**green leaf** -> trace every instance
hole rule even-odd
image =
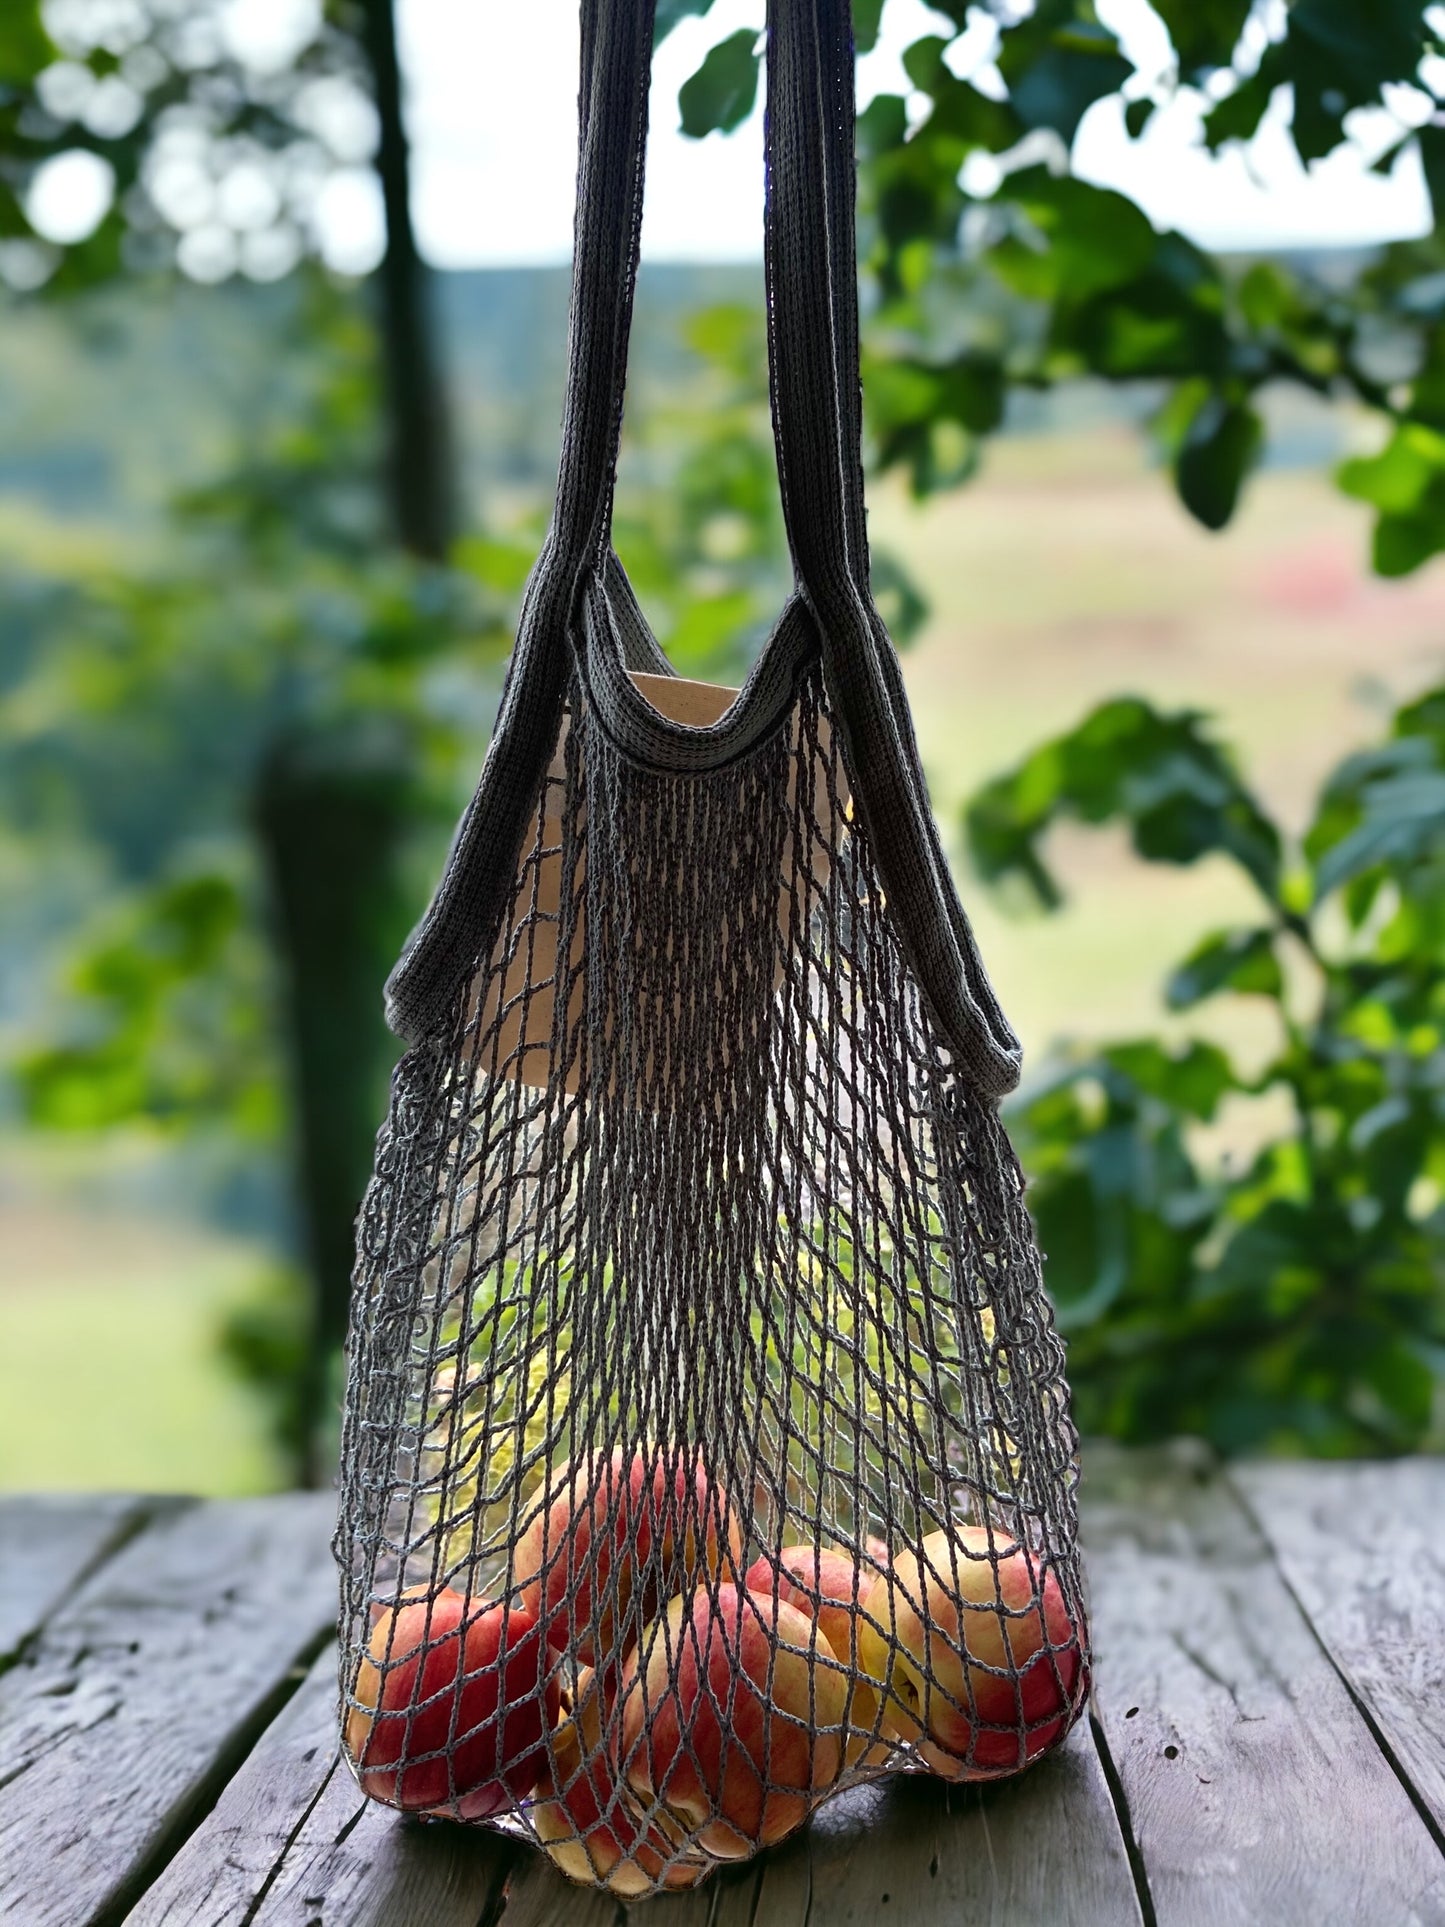
[[[1445,127],[1428,124],[1416,131],[1415,137],[1428,190],[1437,229],[1445,222]]]
[[[1344,117],[1351,109],[1376,104],[1390,85],[1415,81],[1421,61],[1429,48],[1431,35],[1420,0],[1296,0],[1289,12],[1284,54],[1294,92],[1293,134],[1300,158],[1307,163],[1331,152],[1344,138]]]
[[[655,49],[683,18],[702,16],[710,11],[714,0],[657,0],[655,15],[653,44]]]
[[[902,147],[907,137],[907,109],[904,97],[885,93],[877,95],[857,118],[857,146],[861,160],[874,160],[891,150]]]
[[[1228,141],[1246,142],[1254,136],[1277,88],[1287,82],[1281,50],[1275,45],[1267,50],[1256,71],[1210,109],[1204,118],[1205,145],[1212,153]]]
[[[1149,266],[1161,242],[1144,213],[1119,193],[1067,176],[1056,176],[1040,165],[1009,174],[998,199],[1015,205],[1037,232],[1041,246],[1008,239],[993,250],[990,259],[1012,288],[1031,299],[1080,301],[1092,295],[1119,288]]]
[[[715,131],[728,132],[742,123],[752,111],[756,98],[760,61],[757,49],[759,35],[756,29],[742,29],[712,47],[699,68],[678,91],[682,133],[698,140]]]
[[[43,25],[39,0],[7,0],[0,23],[0,87],[24,88],[28,86],[40,72],[58,58],[58,50]]]
[[[860,53],[871,51],[877,41],[884,0],[853,0],[852,11],[855,50]]]
[[[1192,82],[1231,65],[1241,34],[1253,8],[1253,0],[1152,0],[1153,8],[1166,27],[1176,54],[1181,78]]]
[[[1325,853],[1316,867],[1316,899],[1321,899],[1353,878],[1383,863],[1403,872],[1445,855],[1445,770],[1420,769],[1366,785],[1363,795],[1363,821]]]
[[[1094,18],[1081,17],[1046,1],[1020,25],[1004,30],[997,62],[1008,89],[1010,102],[1024,125],[1031,129],[1053,129],[1067,145],[1071,145],[1083,115],[1095,101],[1119,91],[1134,69],[1119,52],[1117,38]]]
[[[1445,528],[1438,520],[1421,516],[1383,515],[1377,523],[1372,540],[1372,562],[1376,573],[1385,578],[1399,578],[1411,573],[1445,547]]]
[[[1101,1055],[1112,1068],[1127,1078],[1138,1090],[1197,1120],[1208,1121],[1215,1116],[1221,1099],[1239,1084],[1228,1055],[1217,1046],[1197,1039],[1173,1052],[1152,1038],[1136,1042],[1106,1046]]]
[[[1400,1338],[1390,1338],[1370,1351],[1365,1362],[1363,1375],[1386,1411],[1399,1427],[1401,1443],[1409,1444],[1428,1427],[1438,1386],[1437,1374],[1412,1345]]]
[[[1382,512],[1372,540],[1376,572],[1391,578],[1408,574],[1445,546],[1445,435],[1419,421],[1400,422],[1387,445],[1376,455],[1346,461],[1336,473],[1342,491],[1372,504]]]
[[[1393,515],[1408,515],[1420,507],[1435,481],[1445,473],[1445,436],[1412,421],[1399,424],[1390,440],[1377,456],[1355,458],[1340,465],[1336,480],[1342,491]]]
[[[1232,517],[1246,475],[1258,460],[1264,436],[1261,421],[1254,409],[1245,404],[1226,401],[1221,395],[1211,395],[1192,420],[1176,463],[1175,476],[1180,499],[1199,522],[1215,532],[1226,526]]]
[[[1204,732],[1197,712],[1160,713],[1139,698],[1123,698],[1100,706],[1072,731],[1046,742],[1013,770],[980,788],[965,808],[964,827],[972,859],[986,881],[1018,881],[1045,908],[1057,907],[1062,894],[1042,860],[1039,845],[1052,822],[1071,815],[1091,824],[1120,819],[1131,825],[1135,850],[1150,860],[1187,865],[1216,850],[1234,857],[1271,904],[1278,896],[1280,839],[1220,747]]]
[[[924,126],[925,138],[945,137],[960,142],[964,148],[977,148],[999,154],[1014,146],[1026,131],[1010,102],[994,100],[969,83],[954,76],[945,68],[941,68],[924,88],[934,99],[933,109]]]
[[[1256,1293],[1273,1282],[1275,1275],[1282,1272],[1297,1274],[1301,1294],[1315,1291],[1323,1280],[1323,1263],[1328,1256],[1328,1228],[1312,1215],[1308,1207],[1288,1198],[1276,1198],[1272,1199],[1236,1231],[1226,1247],[1209,1283],[1215,1291],[1244,1289]]]
[[[1218,931],[1204,940],[1172,973],[1165,987],[1165,1000],[1171,1009],[1186,1009],[1225,989],[1280,998],[1284,982],[1274,947],[1275,932],[1267,928]]]
[[[1124,115],[1126,130],[1131,140],[1139,139],[1152,118],[1157,104],[1148,96],[1131,99],[1126,106]]]

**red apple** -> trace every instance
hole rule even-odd
[[[795,1606],[729,1583],[676,1598],[629,1656],[623,1673],[621,1757],[629,1784],[641,1798],[661,1801],[712,1856],[738,1859],[785,1837],[805,1820],[816,1797],[839,1775],[849,1682],[823,1634]]]
[[[725,1559],[731,1570],[741,1559],[741,1534],[726,1494],[706,1469],[701,1456],[653,1450],[590,1456],[555,1477],[517,1546],[512,1575],[525,1607],[544,1621],[547,1641],[592,1667],[614,1665],[623,1655],[614,1649],[620,1632],[625,1646],[655,1615],[663,1598],[717,1575]],[[628,1615],[634,1592],[641,1588],[635,1611]]]
[[[813,1620],[842,1664],[857,1671],[846,1715],[848,1728],[843,1765],[852,1766],[867,1752],[867,1764],[882,1764],[891,1748],[874,1746],[872,1736],[877,1725],[879,1681],[868,1678],[861,1664],[861,1636],[866,1624],[860,1609],[877,1575],[873,1568],[836,1549],[792,1546],[781,1548],[775,1564],[771,1555],[761,1555],[745,1573],[744,1583],[748,1590],[785,1601]]]
[[[366,1795],[410,1811],[440,1809],[466,1820],[487,1818],[527,1797],[546,1764],[544,1733],[555,1723],[560,1699],[536,1616],[516,1606],[485,1606],[448,1587],[430,1598],[411,1596],[378,1617],[360,1664],[345,1725],[345,1744]]]
[[[1062,1738],[1081,1702],[1082,1628],[1073,1626],[1059,1580],[1034,1552],[997,1531],[993,1535],[996,1575],[988,1528],[961,1526],[928,1535],[917,1550],[902,1551],[869,1591],[859,1640],[866,1672],[886,1682],[885,1720],[900,1739],[911,1742],[933,1771],[955,1780],[991,1777],[1022,1767]]]
[[[693,1885],[709,1868],[700,1857],[675,1857],[678,1843],[656,1820],[650,1821],[614,1766],[603,1736],[603,1693],[593,1673],[585,1670],[578,1681],[576,1713],[559,1728],[553,1744],[554,1765],[546,1797],[528,1811],[531,1823],[554,1864],[571,1880],[604,1887],[625,1900],[640,1897],[660,1885],[675,1890]]]

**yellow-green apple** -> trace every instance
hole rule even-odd
[[[861,1662],[861,1635],[866,1625],[860,1610],[877,1575],[873,1567],[835,1548],[782,1547],[775,1560],[771,1554],[762,1554],[744,1574],[744,1584],[750,1591],[777,1597],[814,1621],[843,1666],[856,1670],[845,1720],[848,1728],[842,1764],[850,1767],[868,1752],[867,1764],[882,1763],[891,1748],[874,1748],[872,1740],[878,1721],[878,1696],[882,1680],[869,1678]]]
[[[515,1551],[512,1577],[525,1607],[543,1621],[547,1641],[592,1667],[614,1665],[623,1655],[614,1648],[620,1634],[624,1647],[656,1614],[663,1599],[717,1575],[726,1559],[731,1570],[741,1559],[741,1531],[724,1489],[708,1472],[701,1455],[651,1448],[633,1453],[592,1454],[552,1479]],[[636,1609],[629,1615],[633,1593],[641,1589]]]
[[[834,1782],[840,1769],[849,1683],[825,1636],[803,1613],[785,1601],[729,1583],[677,1597],[627,1658],[622,1680],[621,1758],[629,1784],[641,1798],[661,1801],[706,1851],[718,1858],[737,1858],[782,1839],[804,1821],[816,1797]]]
[[[558,1729],[553,1742],[553,1767],[545,1797],[528,1811],[533,1828],[555,1865],[573,1881],[602,1886],[625,1900],[640,1897],[660,1885],[673,1890],[693,1885],[709,1868],[699,1855],[673,1857],[678,1843],[663,1826],[648,1818],[616,1769],[603,1732],[603,1690],[593,1674],[585,1669],[578,1680],[575,1711]]]
[[[536,1616],[517,1606],[485,1605],[447,1587],[431,1597],[414,1593],[378,1616],[359,1667],[345,1726],[345,1743],[363,1789],[370,1797],[409,1810],[442,1810],[468,1820],[486,1818],[527,1798],[546,1765],[544,1733],[556,1722],[560,1697]]]
[[[933,1771],[954,1780],[990,1777],[1022,1767],[1061,1738],[1081,1700],[1082,1649],[1057,1577],[1030,1549],[995,1531],[991,1558],[988,1528],[961,1526],[927,1535],[918,1549],[901,1551],[869,1590],[859,1634],[865,1671],[886,1681],[885,1721],[898,1738],[912,1743]]]

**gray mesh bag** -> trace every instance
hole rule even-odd
[[[360,1220],[341,1472],[341,1713],[345,1750],[365,1792],[405,1810],[497,1825],[541,1842],[565,1872],[627,1898],[681,1886],[788,1833],[839,1787],[901,1769],[972,1781],[1017,1771],[1065,1734],[1087,1694],[1088,1652],[1076,1541],[1076,1435],[1018,1167],[996,1109],[1018,1077],[1019,1048],[989,988],[931,820],[897,661],[870,596],[862,484],[854,234],[853,57],[847,0],[772,0],[768,10],[766,265],[775,441],[797,587],[740,693],[679,681],[648,631],[609,539],[641,204],[652,0],[583,0],[580,168],[568,389],[556,514],[529,585],[493,741],[437,895],[388,985],[390,1022],[406,1041]]]

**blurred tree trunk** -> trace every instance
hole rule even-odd
[[[336,1367],[347,1324],[357,1210],[367,1181],[395,1043],[381,1020],[381,988],[417,908],[401,902],[399,856],[417,811],[413,750],[400,730],[379,761],[365,768],[320,735],[278,745],[263,775],[255,807],[287,987],[295,1149],[305,1254],[312,1283],[309,1342],[295,1393],[296,1472],[303,1485],[325,1484],[335,1472]],[[378,278],[383,413],[387,438],[385,488],[393,533],[404,549],[425,561],[444,561],[455,531],[453,453],[427,270],[417,250],[410,209],[410,171],[393,0],[364,0],[364,33],[380,127],[378,162],[388,239]]]
[[[395,26],[394,0],[364,0],[365,46],[371,68],[380,129],[377,163],[386,215],[387,243],[379,274],[388,435],[389,494],[395,531],[403,546],[421,558],[444,559],[455,529],[453,452],[433,316],[429,276],[417,250],[410,209],[410,165]]]
[[[368,1178],[395,1045],[381,1018],[381,987],[413,914],[403,895],[400,858],[418,806],[410,745],[400,727],[359,743],[354,732],[309,732],[276,743],[262,773],[253,809],[284,972],[294,1154],[302,1219],[302,1252],[313,1285],[307,1339],[286,1431],[296,1450],[295,1474],[302,1485],[325,1485],[334,1474],[337,1436],[338,1359],[347,1328],[356,1213]]]

